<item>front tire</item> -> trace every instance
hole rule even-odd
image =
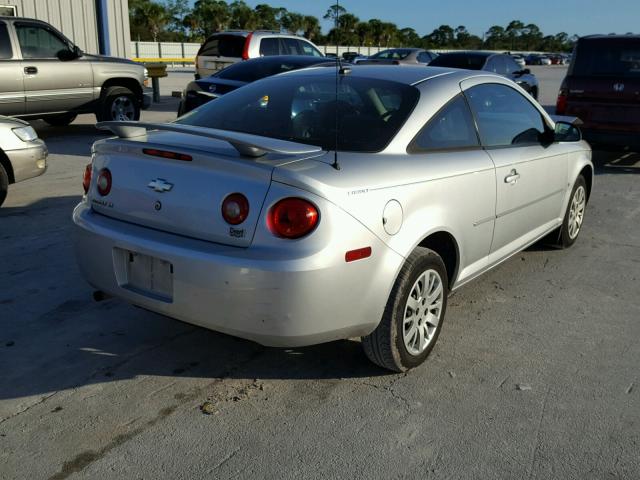
[[[127,88],[123,87],[108,87],[103,95],[101,103],[96,113],[97,121],[136,121],[140,119],[140,103],[133,92]]]
[[[587,191],[586,182],[583,176],[579,175],[576,180],[572,189],[569,203],[566,210],[561,229],[560,238],[558,243],[560,247],[567,248],[574,244],[578,237],[583,223],[587,200]]]
[[[4,202],[8,193],[9,179],[8,175],[5,169],[1,163],[0,165],[0,207]],[[0,156],[2,153],[0,150]]]
[[[433,348],[441,330],[446,311],[448,292],[448,278],[444,263],[437,253],[427,248],[417,247],[408,258],[403,266],[390,294],[381,322],[371,334],[361,339],[366,356],[374,363],[384,368],[398,372],[402,372],[415,367],[423,363]]]

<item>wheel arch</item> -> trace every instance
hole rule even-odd
[[[4,168],[7,174],[9,180],[9,184],[15,183],[15,178],[14,174],[13,167],[9,159],[2,149],[0,149],[0,163]]]
[[[139,82],[135,78],[119,77],[114,78],[110,78],[103,83],[101,89],[101,98],[103,98],[108,88],[113,87],[123,87],[128,89],[132,91],[136,96],[140,102],[142,102],[143,96],[143,89]]]
[[[585,165],[578,174],[582,175],[585,181],[587,188],[587,202],[589,199],[591,194],[593,183],[593,174],[594,176],[593,168],[589,165]]]
[[[459,245],[454,236],[449,232],[445,230],[440,230],[427,234],[416,246],[430,249],[439,254],[445,265],[447,272],[449,290],[453,286],[458,275],[460,260],[460,252]]]

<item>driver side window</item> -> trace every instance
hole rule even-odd
[[[24,25],[16,24],[16,31],[22,54],[24,59],[42,59],[57,58],[57,54],[62,50],[68,50],[70,46],[57,35],[45,27],[33,25]]]
[[[466,90],[465,94],[475,116],[483,146],[488,147],[494,147],[519,146],[527,144],[540,144],[546,129],[541,113],[521,94],[508,86],[500,84],[481,84]]]

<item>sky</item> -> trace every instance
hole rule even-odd
[[[340,0],[341,5],[362,20],[377,18],[395,23],[399,28],[412,27],[422,36],[429,33],[442,24],[446,24],[455,27],[463,24],[472,33],[481,37],[492,25],[506,26],[513,19],[538,25],[544,34],[553,34],[563,31],[571,35],[575,34],[582,35],[597,33],[640,33],[640,0],[473,0]],[[251,6],[264,3],[305,14],[312,14],[321,19],[333,1],[329,0],[244,0]],[[326,32],[331,25],[324,21],[322,29]]]

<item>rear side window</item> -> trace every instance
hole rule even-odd
[[[483,84],[468,89],[465,93],[476,119],[482,143],[485,147],[501,147],[528,144],[539,144],[541,136],[545,130],[545,126],[541,114],[523,95],[511,88],[500,84]]]
[[[494,56],[489,59],[484,70],[499,74],[505,74],[506,70],[504,58],[500,56]]]
[[[6,24],[0,22],[0,59],[9,59],[13,57],[12,49],[8,33]]]
[[[590,40],[579,42],[573,66],[573,74],[581,76],[605,76],[640,77],[640,40]]]
[[[211,37],[203,44],[198,53],[199,56],[228,57],[242,57],[245,41],[245,37],[237,35],[216,35]]]
[[[417,58],[419,63],[429,63],[432,59],[431,55],[429,53],[425,52],[420,52],[422,53],[419,53]]]
[[[339,80],[338,95],[336,100],[336,78],[332,75],[303,75],[299,74],[259,80],[210,102],[178,119],[176,123],[235,131],[319,146],[326,150],[334,150],[336,146],[336,115],[338,131],[337,146],[340,151],[375,152],[384,149],[402,126],[412,111],[419,97],[419,92],[415,87],[391,81],[346,76]]]
[[[299,40],[303,53],[303,55],[308,56],[322,57],[323,56],[319,50],[317,49],[311,44],[307,42],[300,40]]]
[[[315,54],[314,50],[310,44],[301,40],[289,38],[281,38],[282,52],[283,55],[313,55]]]
[[[459,149],[478,147],[479,142],[475,127],[473,118],[464,96],[460,94],[434,115],[416,137],[409,147],[409,153],[415,153],[432,150]]]
[[[280,55],[280,43],[279,39],[274,37],[275,38],[263,38],[260,42],[260,56],[271,56]]]

